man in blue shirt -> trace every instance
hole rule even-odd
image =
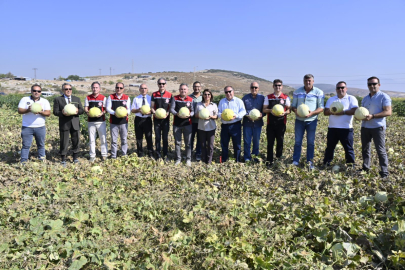
[[[218,109],[218,117],[222,118],[222,112],[226,109],[231,109],[234,113],[233,119],[229,121],[221,120],[222,123],[221,128],[221,135],[222,161],[224,162],[228,160],[229,143],[231,137],[234,148],[234,155],[236,162],[240,162],[241,146],[241,120],[246,114],[245,106],[242,100],[234,96],[234,91],[232,86],[227,86],[223,89],[226,97],[219,102]]]
[[[307,132],[307,162],[311,170],[314,169],[313,161],[314,155],[314,147],[315,135],[319,113],[323,112],[324,108],[324,92],[318,88],[314,87],[314,77],[311,73],[304,76],[304,86],[296,90],[293,95],[292,110],[296,115],[295,126],[295,141],[293,157],[293,165],[298,167],[301,154],[302,142],[305,131]],[[297,107],[302,104],[306,104],[309,108],[309,114],[306,116],[300,116],[297,112]]]
[[[262,115],[263,111],[264,95],[258,94],[259,90],[259,84],[256,82],[252,82],[250,86],[251,93],[244,96],[242,100],[246,109],[246,114],[243,119],[243,129],[244,151],[244,159],[246,163],[252,159],[251,154],[251,143],[253,137],[253,149],[252,154],[258,157],[259,153],[259,146],[260,136],[263,124],[263,120]],[[249,115],[250,111],[254,109],[258,109],[260,113],[260,117],[255,121],[252,120]]]
[[[369,114],[362,122],[361,133],[362,151],[363,163],[362,170],[369,171],[370,167],[370,157],[371,141],[373,139],[378,156],[381,169],[380,173],[381,177],[386,178],[388,175],[388,159],[385,147],[385,143],[386,117],[392,115],[391,101],[390,97],[386,94],[380,91],[380,80],[376,77],[370,77],[367,81],[370,94],[363,98],[361,105],[369,110]]]

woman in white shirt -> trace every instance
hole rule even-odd
[[[208,164],[211,164],[214,150],[214,145],[216,125],[216,121],[215,121],[218,117],[218,109],[217,105],[213,101],[213,97],[212,92],[208,89],[204,89],[202,97],[202,102],[198,102],[196,108],[196,117],[199,118],[198,127],[199,138],[201,142],[202,152],[202,161]],[[202,119],[200,116],[200,111],[205,108],[208,110],[209,114],[208,118]]]

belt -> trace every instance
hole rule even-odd
[[[241,120],[231,123],[228,124],[222,123],[222,125],[231,125],[236,124],[241,122]]]

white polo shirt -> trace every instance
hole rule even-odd
[[[341,128],[348,129],[353,127],[352,123],[353,119],[353,115],[330,115],[329,118],[329,128]],[[357,108],[358,106],[358,102],[356,98],[354,96],[346,94],[342,99],[339,99],[337,95],[330,98],[328,100],[325,106],[325,108],[329,109],[332,103],[336,101],[338,101],[342,103],[345,111],[353,108]]]
[[[143,97],[141,94],[133,99],[133,104],[132,102],[131,110],[134,109],[139,109],[142,107]],[[145,97],[145,105],[149,105],[151,108],[151,96],[147,95]],[[139,113],[134,114],[138,117],[147,118],[152,116],[152,114],[144,115],[143,114],[139,112]]]
[[[27,113],[22,115],[22,126],[25,127],[30,127],[32,128],[45,126],[45,116],[43,116],[39,114],[35,114],[31,112]],[[23,97],[20,101],[18,107],[18,108],[27,109],[34,103],[34,100],[33,100],[30,95],[29,97]],[[36,103],[37,103],[41,104],[43,111],[50,110],[50,105],[48,100],[41,97],[40,98]]]

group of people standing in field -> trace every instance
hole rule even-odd
[[[271,166],[274,161],[274,145],[276,141],[275,158],[281,158],[283,153],[284,137],[286,130],[287,116],[292,112],[296,114],[295,125],[295,140],[292,165],[299,166],[303,137],[307,134],[307,151],[306,161],[310,169],[315,169],[313,164],[318,115],[323,112],[325,116],[329,116],[329,123],[326,148],[323,163],[326,167],[332,162],[336,145],[340,141],[345,151],[346,164],[354,165],[355,161],[353,146],[353,115],[358,107],[358,101],[354,96],[347,94],[347,85],[343,80],[336,84],[336,95],[330,98],[324,106],[324,92],[314,85],[314,76],[308,73],[304,78],[304,86],[294,91],[292,101],[283,91],[283,82],[279,78],[273,81],[273,93],[266,96],[259,94],[259,83],[254,81],[250,85],[250,92],[241,99],[235,96],[233,86],[224,87],[225,98],[221,99],[218,105],[213,102],[214,96],[209,89],[202,90],[201,83],[197,81],[193,83],[193,93],[189,95],[188,84],[180,84],[178,96],[166,91],[166,79],[160,78],[157,82],[159,90],[149,95],[147,84],[141,84],[139,88],[140,95],[134,98],[132,104],[130,98],[124,92],[124,84],[120,82],[116,84],[115,93],[106,97],[100,94],[101,86],[97,81],[91,84],[92,93],[86,97],[83,109],[80,99],[72,95],[72,86],[66,82],[62,86],[63,96],[55,98],[53,106],[53,114],[59,118],[61,164],[65,166],[70,136],[72,142],[73,162],[78,163],[80,129],[79,116],[85,112],[88,116],[88,126],[90,146],[90,162],[94,162],[96,158],[95,141],[97,132],[101,143],[101,159],[106,159],[108,154],[105,114],[109,114],[111,142],[111,159],[117,158],[118,138],[120,138],[122,155],[127,156],[128,114],[135,113],[134,123],[138,156],[144,156],[142,143],[145,136],[147,144],[147,155],[151,158],[168,160],[168,136],[170,128],[170,114],[173,114],[173,132],[176,156],[175,165],[181,164],[181,146],[184,139],[187,166],[191,166],[192,152],[195,143],[195,159],[209,164],[212,162],[217,119],[221,119],[221,161],[226,162],[229,157],[229,143],[232,139],[235,161],[254,162],[259,154],[260,135],[264,124],[263,116],[267,115],[267,165]],[[388,176],[388,161],[385,144],[386,117],[391,115],[391,98],[379,90],[381,81],[376,77],[371,77],[366,81],[370,93],[362,101],[362,106],[368,109],[370,114],[362,121],[361,136],[363,164],[361,170],[368,171],[370,167],[370,158],[371,140],[373,140],[378,154],[381,169],[380,174],[383,178]],[[45,160],[45,118],[51,115],[50,103],[40,95],[42,90],[39,85],[32,85],[31,96],[22,98],[18,106],[18,112],[23,115],[22,124],[22,140],[21,163],[27,162],[33,135],[37,143],[39,159]],[[329,109],[334,100],[340,102],[344,108],[342,112],[336,113]],[[309,114],[305,117],[298,114],[297,107],[305,103],[309,108]],[[221,116],[225,109],[231,109],[235,116],[226,122]],[[76,107],[76,114],[69,115],[63,109],[70,102]],[[122,118],[115,116],[117,107],[126,107],[127,116]],[[40,103],[43,110],[35,114],[31,112],[31,105],[36,102]],[[278,104],[284,108],[284,112],[280,115],[273,114],[273,107]],[[89,110],[94,107],[98,107],[101,113],[95,117],[90,117]],[[255,108],[261,113],[259,119],[253,119],[248,115]],[[155,113],[160,107],[166,111],[166,117],[156,118]],[[144,115],[141,110],[142,105],[149,105],[152,110]],[[209,118],[200,118],[200,112],[206,108],[209,112]],[[190,115],[184,116],[178,112],[184,107],[188,108]],[[243,131],[244,152],[242,157],[241,152],[242,133]],[[152,127],[155,135],[155,151],[153,148]]]

